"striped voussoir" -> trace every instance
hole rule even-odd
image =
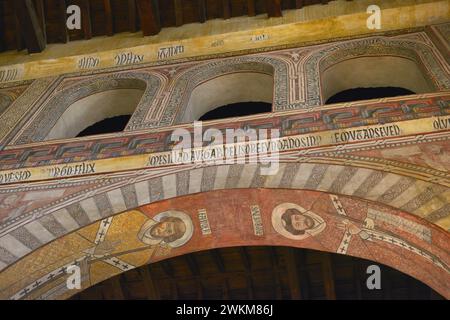
[[[333,164],[288,162],[279,164],[279,172],[275,175],[261,176],[260,171],[262,167],[258,164],[244,164],[224,165],[191,169],[175,172],[168,172],[162,176],[145,178],[139,181],[135,180],[131,183],[124,181],[122,185],[117,184],[111,189],[98,194],[91,194],[76,203],[71,203],[57,209],[11,231],[0,238],[0,269],[4,269],[25,255],[53,240],[101,219],[157,201],[203,192],[224,189],[249,188],[274,188],[314,190],[356,197],[390,206],[424,218],[438,225],[449,215],[450,191],[448,187],[394,173],[379,171],[367,168],[360,168]]]

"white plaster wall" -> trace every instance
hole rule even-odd
[[[405,58],[385,56],[379,57],[365,57],[350,59],[339,63],[329,68],[322,73],[322,91],[323,101],[344,90],[362,87],[364,88],[373,87],[399,87],[411,90],[416,93],[424,93],[433,91],[430,87],[418,66],[415,62]]]
[[[129,115],[133,113],[137,106],[144,92],[143,90],[137,89],[117,89],[115,90],[110,90],[95,94],[81,99],[69,106],[46,137],[46,140],[69,138],[75,137],[83,130],[91,125],[104,119],[122,115]]]
[[[252,72],[243,72],[224,75],[207,81],[197,86],[192,92],[186,109],[181,122],[191,122],[197,120],[206,113],[212,110],[225,105],[242,102],[264,102],[272,104],[273,100],[274,82],[272,75]]]

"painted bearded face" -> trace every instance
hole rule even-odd
[[[162,239],[166,242],[171,242],[176,240],[182,237],[186,231],[186,227],[183,221],[178,218],[174,218],[168,217],[163,219],[152,227],[149,231],[150,237],[157,239]]]
[[[291,216],[291,222],[294,229],[299,231],[308,229],[310,227],[309,220],[303,215],[299,214],[295,214]]]
[[[150,232],[151,235],[156,238],[163,238],[168,237],[175,234],[175,229],[174,222],[160,222],[153,227]]]
[[[314,224],[314,220],[309,216],[303,214],[299,211],[295,209],[288,209],[281,217],[283,221],[285,227],[287,231],[294,235],[299,235],[304,234],[306,230],[313,228]]]

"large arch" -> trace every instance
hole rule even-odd
[[[143,91],[143,95],[134,111],[126,130],[137,123],[143,121],[143,117],[151,106],[156,95],[161,86],[161,80],[156,76],[147,72],[123,72],[121,73],[115,73],[104,76],[94,77],[84,81],[79,81],[60,91],[56,91],[55,95],[42,105],[33,118],[29,120],[24,129],[19,136],[15,138],[14,143],[19,144],[34,142],[45,140],[51,131],[70,106],[83,99],[86,99],[93,95],[98,95],[109,91],[118,90],[138,90]]]
[[[385,264],[401,271],[425,283],[444,296],[450,298],[450,257],[446,249],[448,234],[443,230],[406,212],[370,201],[318,191],[277,189],[252,189],[218,190],[179,197],[142,206],[101,220],[70,233],[35,251],[0,273],[0,294],[1,298],[24,299],[57,299],[66,298],[79,291],[67,289],[67,268],[75,264],[82,269],[82,289],[120,273],[145,264],[196,251],[225,247],[249,245],[275,245],[306,248],[349,255]],[[167,221],[167,217],[178,218],[177,224],[184,225],[177,238],[156,239],[151,230],[155,223]],[[286,228],[284,213],[292,211],[313,222],[303,227],[303,233],[293,234]],[[223,197],[231,200],[226,202],[220,201]]]
[[[371,58],[390,59],[395,58],[407,67],[415,66],[416,73],[420,71],[424,79],[422,82],[426,83],[431,91],[445,90],[450,88],[450,79],[445,71],[446,65],[445,61],[440,61],[432,48],[426,44],[415,41],[401,39],[391,39],[383,37],[374,37],[372,38],[357,40],[353,40],[325,48],[321,48],[313,51],[305,61],[305,67],[307,99],[306,100],[308,105],[323,105],[329,93],[323,91],[322,75],[324,71],[351,59]],[[423,84],[422,89],[427,88]],[[361,84],[365,84],[364,80]]]

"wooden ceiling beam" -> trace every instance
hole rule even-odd
[[[67,8],[66,1],[64,0],[59,0],[58,5],[58,12],[59,10],[58,18],[59,16],[58,22],[59,28],[58,28],[60,32],[59,39],[62,43],[67,43],[69,40],[69,36],[67,26]]]
[[[200,23],[202,23],[206,22],[207,18],[207,15],[206,0],[197,0],[198,4],[198,11],[199,19]]]
[[[321,256],[322,264],[322,269],[324,285],[325,293],[327,299],[330,300],[336,300],[335,283],[332,265],[331,257],[329,253],[322,252]]]
[[[149,266],[144,266],[139,269],[144,285],[148,300],[160,300],[160,294],[158,288],[154,279],[152,275],[152,270],[151,265],[147,265]]]
[[[229,300],[230,298],[230,289],[229,285],[228,280],[225,276],[223,279],[223,300]]]
[[[295,252],[296,258],[298,262],[298,271],[301,285],[302,293],[302,298],[305,300],[310,299],[311,295],[311,288],[308,273],[307,257],[307,253],[308,251],[304,249],[297,249]]]
[[[47,42],[46,25],[46,20],[45,9],[44,0],[34,0],[34,2],[36,9],[37,15],[40,22],[43,34],[44,40],[46,42]]]
[[[92,25],[91,18],[90,5],[89,0],[82,0],[80,4],[81,14],[81,21],[84,38],[85,39],[87,40],[92,38]]]
[[[256,11],[255,0],[247,0],[247,4],[248,16],[256,16]]]
[[[17,5],[17,3],[15,3],[14,6],[14,11],[15,29],[16,47],[17,51],[20,51],[26,48],[22,34],[22,27],[19,18],[19,11],[18,13],[19,8]]]
[[[203,300],[204,298],[204,289],[200,279],[199,279],[195,282],[197,282],[197,300]]]
[[[281,17],[282,15],[281,4],[281,0],[266,0],[266,5],[269,19],[271,17]]]
[[[136,0],[128,0],[128,24],[130,32],[133,32],[131,33],[137,32],[138,28],[137,23],[137,13]]]
[[[304,1],[306,0],[297,0],[295,1],[296,7],[296,9],[301,9],[304,5]]]
[[[123,291],[121,280],[121,275],[117,275],[119,276],[112,277],[110,280],[111,289],[112,295],[114,300],[125,300],[125,297]]]
[[[227,270],[225,270],[225,266],[221,255],[219,249],[215,249],[211,251],[212,256],[215,263],[218,269],[221,273],[223,273]]]
[[[144,36],[149,36],[158,34],[161,30],[161,25],[159,12],[158,5],[158,0],[137,0],[138,9],[141,23],[141,27]]]
[[[353,262],[352,272],[354,283],[355,295],[358,300],[362,300],[362,295],[361,276],[361,272],[362,268],[361,267],[360,260],[356,258],[352,258]]]
[[[281,282],[279,274],[279,264],[278,255],[275,247],[269,247],[269,256],[271,261],[273,272],[273,281],[275,285],[276,293],[276,299],[281,300],[282,298],[282,293]]]
[[[17,0],[14,2],[15,6],[15,11],[18,22],[20,26],[20,33],[18,33],[18,37],[22,37],[24,41],[29,53],[36,53],[41,52],[46,48],[46,43],[41,23],[39,20],[38,15],[36,9],[32,0]],[[22,47],[20,43],[18,43],[18,47]]]
[[[106,35],[109,36],[113,36],[114,34],[114,24],[113,15],[112,11],[111,0],[103,0],[103,5],[105,13],[105,21]]]
[[[249,254],[246,248],[247,247],[238,247],[238,250],[246,272],[246,276],[247,288],[248,299],[252,300],[255,296],[254,292],[254,288],[253,281],[251,275],[251,262]]]
[[[247,251],[246,247],[240,247],[238,248],[241,258],[241,259],[246,270],[246,271],[250,272],[251,270],[251,263],[248,251]]]
[[[183,15],[182,0],[173,0],[174,2],[175,20],[175,25],[178,27],[182,25],[183,23]]]
[[[194,255],[192,254],[188,254],[184,256],[184,258],[189,268],[192,275],[196,277],[200,275],[200,272],[199,267]]]
[[[223,14],[223,18],[226,19],[230,19],[231,17],[231,1],[229,0],[222,0]]]
[[[288,279],[290,290],[291,299],[298,300],[302,299],[300,284],[300,279],[297,262],[296,255],[296,249],[292,248],[283,247],[282,249],[285,257],[287,272]]]
[[[161,265],[165,274],[170,278],[173,278],[175,276],[173,267],[170,261],[168,260],[163,260],[165,261],[161,261]]]
[[[6,41],[5,38],[5,33],[4,18],[3,20],[4,14],[4,6],[5,4],[0,2],[0,17],[2,17],[2,19],[0,21],[0,52],[2,51],[6,51],[7,47]]]

